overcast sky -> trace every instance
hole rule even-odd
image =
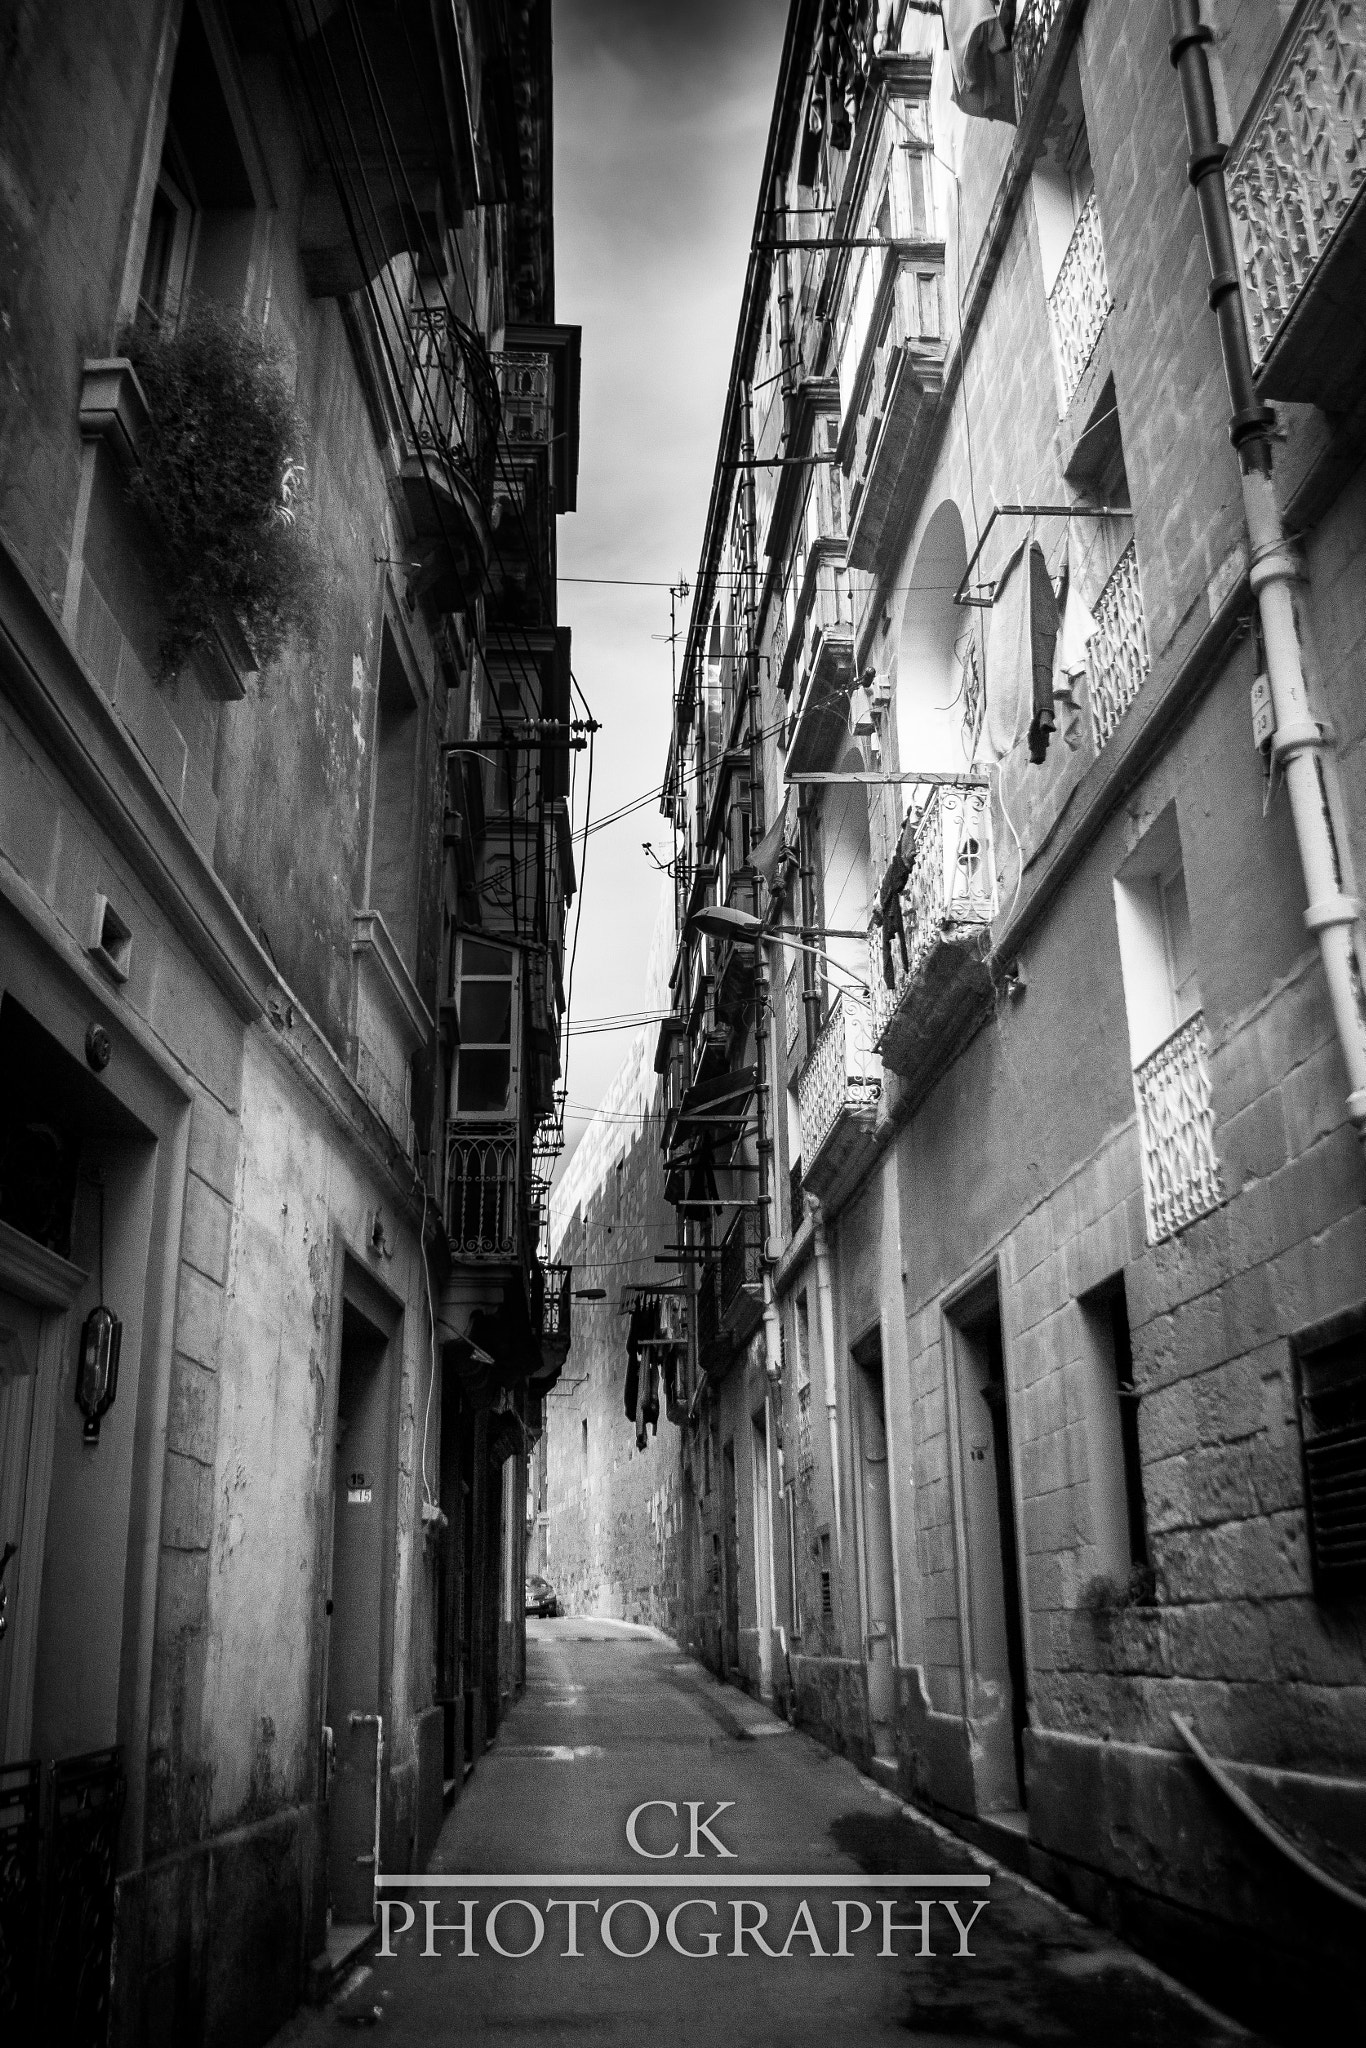
[[[573,628],[574,671],[602,727],[596,747],[591,807],[596,818],[660,784],[669,738],[669,590],[572,582],[569,578],[692,579],[700,549],[787,8],[785,0],[555,0],[556,318],[583,327],[582,431],[577,513],[559,520],[560,619]],[[645,964],[661,882],[642,849],[645,839],[667,860],[670,828],[654,803],[575,846],[584,884],[572,1007],[576,1021],[634,1011],[644,1006]],[[570,1037],[566,1153],[571,1152],[629,1045],[630,1032]],[[576,825],[582,822],[585,756],[579,755]]]

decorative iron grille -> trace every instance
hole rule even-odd
[[[804,1156],[809,1161],[815,1160],[841,1115],[876,1106],[881,1089],[864,1016],[856,1009],[846,1010],[843,994],[836,997],[826,1022],[800,1075],[798,1089]]]
[[[52,1764],[51,1805],[44,1891],[44,1922],[41,1952],[43,1983],[43,2039],[100,2048],[108,2037],[117,1837],[126,1791],[120,1748],[108,1748]]]
[[[517,1126],[510,1124],[478,1125],[463,1123],[448,1126],[446,1160],[447,1230],[453,1252],[462,1256],[510,1258],[517,1250]]]
[[[803,1005],[800,969],[795,963],[788,971],[785,981],[785,1004],[786,1050],[789,1063],[801,1038],[803,1021]]]
[[[478,341],[457,323],[453,325],[444,306],[419,306],[412,310],[408,407],[412,429],[419,446],[428,449],[471,481],[482,504],[487,505],[491,497],[494,444],[491,428],[498,415],[499,390]]]
[[[801,1476],[807,1475],[812,1471],[814,1464],[811,1421],[811,1388],[808,1380],[798,1388],[797,1403],[798,1425],[798,1471]]]
[[[1135,1069],[1135,1087],[1143,1161],[1145,1199],[1149,1241],[1155,1244],[1171,1236],[1219,1205],[1226,1198],[1214,1143],[1214,1123],[1209,1068],[1209,1049],[1202,1012],[1197,1011]]]
[[[1049,299],[1064,391],[1064,404],[1069,406],[1092,355],[1112,305],[1100,229],[1096,195],[1094,190],[1083,205]]]
[[[985,788],[936,785],[931,789],[915,833],[909,876],[895,904],[901,920],[901,930],[874,929],[870,936],[870,984],[872,996],[872,1036],[875,1044],[933,949],[965,928],[986,928],[995,908],[990,846],[988,794]],[[889,987],[886,969],[890,963],[892,979]]]
[[[1062,0],[1024,0],[1017,13],[1014,34],[1014,44],[1017,94],[1021,111],[1032,88],[1049,35],[1061,9]]]
[[[1135,547],[1131,541],[1119,558],[1093,610],[1097,629],[1088,646],[1089,689],[1097,750],[1104,747],[1150,671],[1150,656]]]
[[[1320,0],[1306,11],[1259,113],[1225,175],[1255,363],[1260,366],[1366,182],[1366,97],[1361,86],[1366,63],[1366,0]]]

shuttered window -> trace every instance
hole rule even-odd
[[[1366,1589],[1366,1330],[1345,1339],[1302,1354],[1299,1362],[1306,1512],[1316,1592],[1324,1599],[1344,1596]]]

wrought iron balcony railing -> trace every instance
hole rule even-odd
[[[995,906],[987,788],[940,785],[931,789],[915,834],[908,877],[882,927],[871,934],[870,976],[874,1049],[884,1054],[887,1031],[915,994],[916,987],[940,953],[976,939],[988,928]]]
[[[1106,744],[1149,673],[1150,656],[1135,547],[1131,541],[1120,556],[1092,612],[1098,629],[1088,645],[1089,692],[1096,746],[1098,750]]]
[[[446,1225],[452,1251],[457,1257],[503,1261],[515,1260],[519,1251],[518,1129],[515,1123],[481,1123],[464,1119],[448,1123],[446,1135]]]
[[[803,1154],[803,1178],[819,1189],[821,1159],[829,1141],[838,1136],[841,1124],[875,1109],[881,1092],[880,1064],[872,1051],[867,1013],[840,995],[835,999],[826,1022],[800,1074],[798,1088]]]
[[[470,481],[480,505],[487,509],[491,498],[496,427],[500,404],[498,387],[488,360],[477,340],[451,321],[444,306],[420,306],[412,309],[410,370],[407,400],[413,434],[420,448],[430,451],[444,464]]]
[[[1064,408],[1070,405],[1102,331],[1112,305],[1101,235],[1096,195],[1093,191],[1083,206],[1051,292],[1049,302],[1064,392]]]
[[[1255,367],[1261,369],[1308,287],[1329,260],[1366,181],[1366,124],[1361,83],[1366,64],[1366,0],[1316,0],[1302,11],[1299,24],[1231,156],[1225,172]]]
[[[1021,112],[1029,97],[1050,33],[1062,7],[1062,0],[1024,0],[1017,12],[1014,33],[1014,46],[1017,94]]]
[[[1209,1045],[1202,1011],[1195,1012],[1135,1069],[1135,1089],[1142,1154],[1148,1240],[1155,1245],[1215,1208],[1226,1198],[1214,1142],[1214,1121],[1209,1069]]]

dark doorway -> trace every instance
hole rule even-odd
[[[994,1286],[957,1324],[958,1397],[963,1449],[963,1474],[970,1595],[970,1653],[977,1680],[1001,1694],[1001,1709],[981,1729],[985,1765],[979,1788],[984,1811],[1025,1807],[1024,1732],[1028,1721],[1021,1589],[1012,1470],[1009,1411],[999,1304]]]
[[[334,1922],[365,1923],[373,1918],[376,1814],[382,1684],[390,1375],[385,1366],[390,1339],[349,1300],[344,1303],[336,1427],[333,1545],[327,1675],[327,1721],[332,1733],[333,1766],[328,1801],[328,1883]]]
[[[880,1331],[874,1330],[852,1350],[853,1382],[857,1413],[859,1478],[866,1622],[866,1661],[869,1707],[875,1749],[882,1754],[894,1753],[892,1730],[894,1706],[895,1612],[890,1486]]]
[[[722,1516],[724,1622],[722,1642],[722,1663],[723,1675],[735,1670],[739,1663],[738,1512],[734,1444],[728,1439],[722,1453]]]

